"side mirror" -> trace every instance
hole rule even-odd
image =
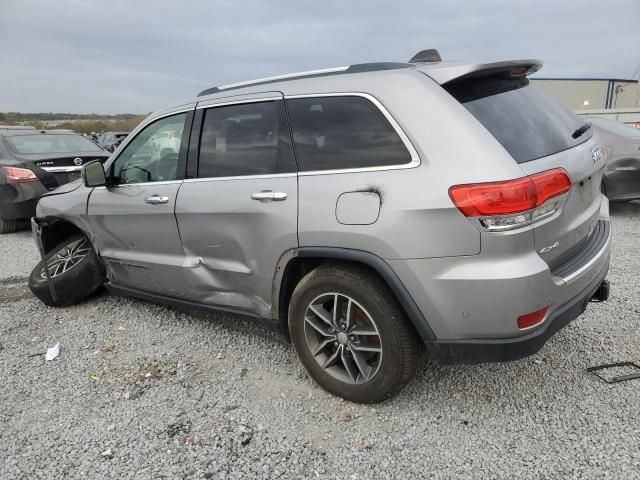
[[[82,177],[84,184],[88,187],[92,187],[105,186],[107,182],[106,183],[106,178],[103,164],[98,160],[94,160],[84,165],[82,169]]]

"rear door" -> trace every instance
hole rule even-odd
[[[185,256],[184,273],[188,278],[188,294],[190,301],[221,306],[266,318],[270,317],[272,282],[278,258],[287,250],[298,246],[297,231],[298,188],[296,167],[281,93],[234,97],[233,104],[223,100],[198,106],[191,138],[188,170],[193,178],[186,179],[178,195],[176,214]]]
[[[185,283],[180,278],[184,256],[174,213],[176,198],[183,179],[190,123],[194,110],[188,110],[166,115],[145,126],[119,153],[108,169],[109,186],[95,188],[89,197],[88,214],[96,240],[97,249],[107,264],[110,282],[119,286],[172,297],[182,297]],[[154,150],[152,146],[152,136],[166,131],[181,138],[172,149]]]
[[[566,109],[544,92],[529,84],[529,80],[523,76],[510,76],[508,71],[483,77],[479,76],[454,81],[443,86],[459,101],[484,125],[520,165],[527,175],[562,167],[568,174],[573,186],[561,201],[559,209],[547,218],[534,223],[533,233],[538,254],[553,268],[559,264],[578,247],[594,229],[599,215],[602,198],[600,185],[605,164],[604,153],[597,136],[593,136],[592,130],[585,127],[585,122]]]

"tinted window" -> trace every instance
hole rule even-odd
[[[79,135],[71,134],[39,134],[35,135],[6,136],[6,139],[15,151],[21,154],[41,154],[64,153],[93,152],[98,152],[103,151],[96,144],[85,138]]]
[[[206,110],[203,122],[199,154],[198,177],[217,177],[259,175],[292,172],[296,171],[289,134],[281,111],[275,101],[217,107]]]
[[[352,96],[342,97],[319,97],[287,100],[291,121],[297,157],[303,170],[307,171],[385,166],[410,163],[411,157],[403,142],[389,122],[378,108],[368,99]]]
[[[565,150],[585,141],[593,134],[589,130],[577,138],[572,138],[573,132],[585,123],[547,94],[530,84],[528,78],[506,79],[498,77],[488,77],[477,79],[469,79],[446,85],[445,88],[473,114],[494,136],[519,164]]]
[[[112,167],[112,181],[116,184],[124,184],[173,180],[177,179],[178,158],[183,135],[185,120],[188,114],[184,113],[161,119],[145,127],[125,148],[115,161]]]

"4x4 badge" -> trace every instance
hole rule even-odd
[[[548,252],[558,247],[560,244],[557,240],[554,244],[547,246],[541,249],[539,253],[543,254]]]
[[[601,147],[596,147],[592,149],[592,159],[594,164],[597,164],[603,157],[603,151]]]

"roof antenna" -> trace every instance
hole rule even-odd
[[[412,57],[409,61],[409,63],[427,63],[438,62],[443,61],[437,49],[426,49],[428,50],[423,50],[418,53]]]

